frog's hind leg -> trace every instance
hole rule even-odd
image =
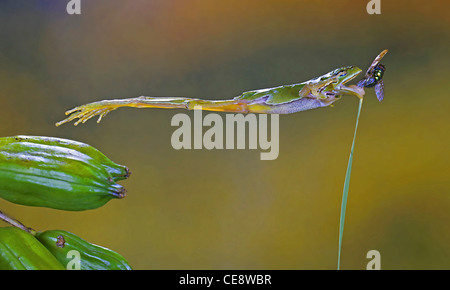
[[[187,101],[187,109],[192,110],[199,109],[208,111],[225,112],[248,113],[249,111],[248,103],[244,101],[240,100],[217,100],[215,101],[207,100],[194,99]]]
[[[246,113],[249,111],[246,103],[239,100],[220,100],[214,101],[180,97],[146,97],[142,96],[137,98],[120,99],[112,100],[106,100],[95,102],[80,106],[70,110],[66,111],[67,118],[57,123],[56,126],[76,120],[74,126],[85,122],[93,117],[99,116],[97,123],[108,113],[121,107],[148,108],[161,108],[170,109],[181,108],[190,110],[197,109],[212,111]]]

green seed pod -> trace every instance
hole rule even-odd
[[[127,167],[122,165],[117,164],[112,161],[101,152],[97,149],[87,144],[76,141],[60,138],[40,136],[28,136],[20,135],[18,136],[0,138],[7,142],[15,141],[18,142],[25,142],[37,144],[44,144],[50,146],[57,146],[75,150],[88,156],[94,159],[102,165],[109,173],[115,181],[121,180],[125,179],[129,177],[131,173]],[[0,147],[2,143],[0,139]]]
[[[0,230],[0,270],[65,270],[64,266],[31,234],[25,231],[15,227],[2,227]]]
[[[126,178],[128,171],[124,166],[117,165],[107,158],[97,150],[88,145],[63,139],[43,137],[18,136],[0,138],[0,197],[15,203],[32,206],[42,206],[56,209],[76,211],[98,208],[113,198],[123,198],[126,192],[122,185],[117,184],[115,180]]]
[[[67,258],[69,252],[74,250],[79,252],[80,270],[130,270],[132,269],[124,257],[117,253],[111,250],[88,242],[69,232],[61,230],[50,230],[48,231],[40,232],[36,233],[36,237],[56,258],[61,264],[66,265],[70,262],[71,258]]]

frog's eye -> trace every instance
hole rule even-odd
[[[340,76],[345,76],[347,73],[347,71],[345,70],[340,70],[337,75],[337,76],[342,77]]]

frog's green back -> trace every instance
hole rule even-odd
[[[267,104],[273,105],[291,102],[295,100],[300,99],[299,92],[303,87],[305,83],[300,83],[302,84],[297,84],[281,86],[267,89],[263,89],[245,92],[240,96],[239,96],[234,99],[241,100],[253,101],[265,97],[268,99],[264,102]]]

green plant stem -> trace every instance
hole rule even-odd
[[[363,100],[364,99],[360,98],[359,106],[357,116],[354,134],[353,140],[350,153],[345,179],[342,198],[340,218],[339,233],[339,241],[338,258],[338,262],[337,269],[340,270],[340,261],[341,255],[342,241],[344,229],[345,215],[348,196],[349,185],[350,181],[352,163],[354,148],[359,119]]]

